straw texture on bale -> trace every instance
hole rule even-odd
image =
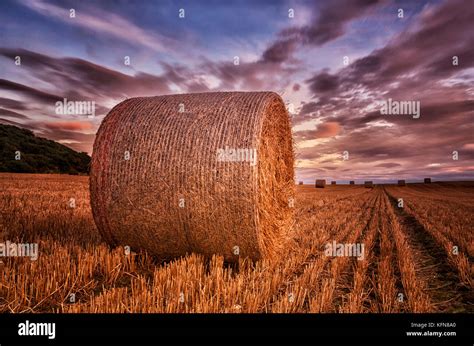
[[[373,182],[371,181],[365,181],[364,184],[365,187],[368,188],[372,188],[373,186]]]
[[[220,92],[216,93],[186,94],[135,98],[124,101],[113,108],[102,122],[95,140],[90,173],[91,204],[96,225],[106,241],[113,245],[129,246],[133,249],[143,249],[162,259],[171,259],[194,252],[209,256],[216,254],[223,255],[226,261],[235,262],[240,256],[256,260],[264,258],[276,259],[290,236],[294,221],[294,213],[290,200],[294,195],[294,153],[289,117],[282,99],[273,92]],[[237,150],[248,149],[246,156],[236,156]],[[256,150],[256,165],[252,165],[252,150]]]
[[[424,183],[427,184],[431,183],[431,178],[424,178]]]
[[[326,184],[326,180],[316,180],[315,187],[318,188],[324,188]]]
[[[351,185],[355,185],[355,181],[350,181],[349,184]]]
[[[405,180],[398,180],[398,186],[406,186],[406,184]]]

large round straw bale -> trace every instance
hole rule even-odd
[[[253,259],[276,258],[289,238],[294,221],[293,198],[295,189],[293,144],[289,117],[282,99],[274,92],[220,92],[216,93],[185,94],[127,99],[113,108],[101,124],[94,144],[90,176],[91,204],[96,225],[106,241],[113,245],[129,246],[133,249],[143,249],[162,259],[169,259],[194,252],[206,255],[221,254],[228,261],[235,261],[241,256]]]

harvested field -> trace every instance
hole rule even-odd
[[[88,177],[57,175],[0,174],[0,242],[39,243],[39,258],[34,262],[30,258],[3,257],[0,266],[0,312],[7,312],[266,312],[437,312],[474,312],[473,281],[474,240],[472,230],[474,223],[474,182],[396,185],[377,185],[372,190],[360,185],[337,185],[327,189],[317,189],[309,185],[297,186],[295,206],[296,220],[294,235],[282,262],[257,261],[253,263],[240,257],[238,265],[225,263],[222,255],[207,259],[194,253],[169,262],[162,262],[145,252],[128,252],[122,247],[111,248],[102,239],[94,224],[89,203]],[[329,255],[328,244],[364,244],[362,256]],[[399,207],[402,198],[404,207]]]

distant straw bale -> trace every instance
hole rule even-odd
[[[326,184],[326,180],[316,180],[315,187],[318,188],[325,188]]]
[[[369,188],[373,188],[374,186],[373,181],[365,181],[364,183],[364,187]]]

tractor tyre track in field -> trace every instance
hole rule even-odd
[[[344,296],[350,293],[350,289],[353,282],[355,265],[356,260],[354,257],[351,261],[344,262],[339,278],[336,279],[336,286],[333,299],[333,306],[335,312],[342,306]],[[378,196],[373,196],[370,200],[368,207],[370,210],[370,214],[360,234],[354,242],[358,242],[365,237],[377,213],[377,204]],[[320,288],[323,280],[329,278],[330,268],[335,258],[334,256],[327,261],[319,280],[317,284]],[[349,237],[345,237],[344,242],[347,242]],[[348,271],[344,271],[347,267]]]
[[[285,293],[290,286],[294,282],[304,274],[308,267],[312,265],[312,263],[324,257],[324,265],[323,269],[319,275],[319,280],[314,285],[319,287],[322,280],[327,277],[327,272],[330,265],[334,258],[330,257],[325,257],[323,249],[319,253],[312,253],[308,255],[301,265],[296,268],[291,274],[290,278],[279,287],[276,294],[272,298],[269,303],[270,309],[279,300],[283,298]],[[375,198],[371,198],[363,202],[363,205],[370,209],[370,216],[364,229],[365,230],[368,226],[375,213]],[[350,228],[346,227],[344,232],[341,238],[337,239],[337,242],[346,242],[350,237],[352,233]],[[307,296],[304,304],[305,308],[309,309],[309,303]],[[360,196],[361,192],[351,197]]]
[[[377,306],[380,300],[377,295],[377,291],[376,289],[379,276],[379,263],[381,260],[381,239],[383,230],[384,216],[385,216],[382,209],[384,204],[383,196],[383,192],[379,192],[379,199],[378,222],[375,236],[372,247],[368,250],[371,252],[366,254],[366,260],[370,259],[369,265],[366,272],[366,279],[364,287],[365,292],[368,294],[367,300],[363,302],[364,308],[369,312],[374,310],[374,305]]]
[[[358,258],[353,257],[345,265],[340,276],[337,281],[335,296],[333,302],[334,309],[337,311],[344,307],[347,303],[347,299],[350,295],[355,285],[355,272],[359,266],[357,266]],[[364,228],[356,241],[358,243],[362,243],[367,237],[367,235],[370,231],[372,225],[379,222],[379,212],[378,205],[380,198],[380,194],[378,193],[372,198],[371,214]],[[376,192],[378,190],[370,190]],[[367,260],[367,256],[366,258],[363,260]],[[367,255],[366,251],[365,255]]]
[[[429,297],[435,309],[440,312],[474,312],[474,307],[473,292],[470,291],[461,284],[455,271],[449,264],[448,258],[443,248],[438,245],[436,241],[425,228],[424,226],[417,221],[415,217],[397,206],[397,199],[384,189],[389,199],[392,208],[397,218],[403,232],[407,238],[409,246],[414,255],[416,275],[427,285],[426,293]]]
[[[382,216],[381,220],[383,221],[379,228],[380,232],[378,240],[378,252],[377,263],[373,263],[374,267],[371,273],[371,277],[375,298],[374,302],[379,306],[373,306],[372,311],[381,312],[407,312],[406,305],[401,303],[397,299],[399,295],[408,296],[402,282],[402,273],[399,265],[400,261],[396,246],[392,238],[393,230],[389,228],[394,226],[390,222],[391,219],[387,209],[391,207],[390,202],[384,190],[382,201],[381,210]],[[393,284],[393,297],[386,294],[387,287],[391,290]],[[389,310],[387,310],[387,304],[389,304]]]

